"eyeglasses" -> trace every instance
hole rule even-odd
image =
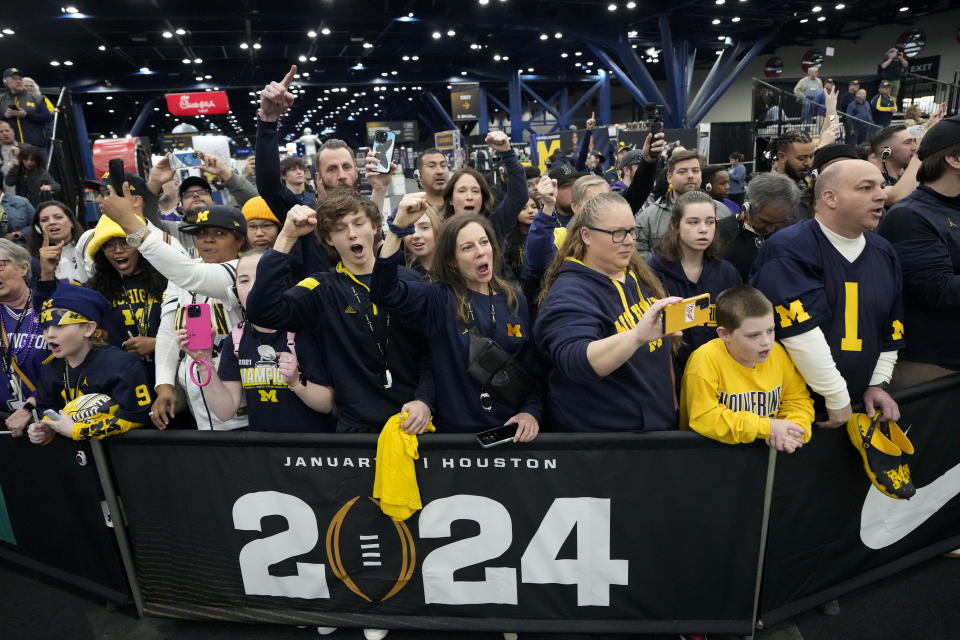
[[[118,237],[110,240],[106,242],[101,246],[104,251],[109,250],[115,250],[127,247],[126,239]]]
[[[186,199],[195,196],[202,196],[206,195],[208,196],[212,193],[208,189],[200,188],[186,191],[182,194],[182,198]]]
[[[587,228],[591,230],[610,234],[613,243],[622,243],[629,234],[635,242],[638,239],[639,233],[639,228],[635,227],[628,229],[618,229],[612,230],[599,228],[588,225],[583,225]]]

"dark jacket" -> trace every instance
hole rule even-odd
[[[281,181],[279,156],[277,152],[279,145],[278,122],[263,122],[258,119],[256,146],[256,182],[257,190],[277,218],[282,229],[288,210],[297,204],[305,204],[308,196],[315,202],[315,196],[306,191],[295,195]],[[313,273],[326,272],[334,266],[336,261],[327,251],[316,235],[310,234],[298,239],[294,247],[289,254],[291,280],[286,284],[291,285]]]
[[[922,184],[911,194],[892,207],[884,217],[877,231],[893,245],[899,258],[903,274],[904,322],[910,333],[902,357],[907,360],[931,363],[953,369],[960,369],[960,336],[956,333],[960,322],[960,198],[943,196]]]
[[[27,198],[34,207],[44,201],[57,198],[61,190],[60,184],[43,168],[26,173],[22,171],[22,166],[14,165],[5,177],[5,184],[9,186],[15,186],[17,195]],[[42,191],[41,187],[49,184],[51,191]]]
[[[48,109],[42,96],[40,97],[33,96],[25,92],[17,95],[12,94],[8,89],[0,93],[0,117],[13,128],[15,139],[19,142],[25,144],[31,144],[41,148],[49,147],[49,142],[44,132],[45,126],[53,120],[53,115]],[[26,117],[8,118],[3,116],[8,108],[18,108],[26,111]]]
[[[467,327],[458,321],[456,295],[445,284],[416,282],[399,278],[398,271],[403,256],[399,252],[387,259],[378,259],[371,284],[371,298],[409,327],[414,328],[428,337],[436,390],[436,423],[439,431],[474,433],[502,425],[517,413],[526,412],[541,420],[542,406],[538,392],[532,391],[518,408],[493,400],[492,411],[483,410],[480,403],[483,386],[468,374],[470,340]],[[535,358],[526,300],[521,294],[517,294],[518,307],[515,313],[510,311],[503,293],[490,296],[473,293],[471,299],[476,329],[482,334],[491,338],[522,365],[536,381]],[[489,311],[493,304],[494,314]]]
[[[700,277],[696,283],[690,281],[683,269],[680,261],[667,261],[656,252],[647,262],[657,275],[669,295],[687,298],[706,293],[711,295],[711,304],[715,304],[718,294],[726,289],[742,284],[743,280],[733,265],[725,260],[718,261],[705,259]],[[679,382],[688,359],[693,350],[717,337],[716,323],[694,327],[682,331],[684,344],[676,352],[676,377]]]
[[[540,310],[534,330],[537,347],[553,367],[548,379],[551,423],[566,431],[644,431],[676,429],[676,420],[669,340],[658,340],[642,346],[618,369],[604,377],[598,375],[586,357],[589,343],[629,330],[653,301],[652,294],[629,275],[620,283],[575,261],[568,261],[563,265]]]
[[[376,433],[407,402],[418,399],[434,407],[432,377],[423,374],[422,361],[429,359],[427,347],[420,337],[371,305],[368,291],[370,276],[355,276],[359,283],[347,273],[334,271],[318,272],[286,290],[275,284],[288,281],[291,259],[287,255],[270,249],[262,257],[257,269],[257,282],[248,297],[246,309],[250,322],[263,327],[286,331],[311,330],[326,354],[330,380],[335,390],[340,431]],[[392,385],[385,389],[385,370],[391,371]],[[417,279],[415,274],[403,268],[401,278]],[[378,342],[387,355],[381,355]]]

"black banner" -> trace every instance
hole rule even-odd
[[[205,619],[398,628],[546,631],[718,632],[751,633],[768,453],[766,446],[729,447],[689,433],[593,435],[540,435],[535,445],[482,450],[471,436],[422,436],[417,473],[424,509],[403,523],[393,523],[371,499],[376,438],[371,436],[282,436],[262,434],[134,432],[108,441],[110,456],[129,523],[138,577],[148,614]]]
[[[942,553],[960,546],[960,447],[952,414],[960,401],[959,378],[955,377],[917,388],[898,397],[902,417],[899,424],[907,431],[917,453],[907,458],[917,493],[910,501],[889,499],[872,486],[865,476],[860,456],[850,442],[844,429],[815,431],[813,439],[795,456],[778,456],[775,478],[760,616],[768,626]]]
[[[101,503],[102,498],[94,465],[88,445],[58,438],[46,446],[32,445],[26,437],[16,438],[0,434],[0,556],[66,581],[116,602],[125,603],[130,597],[113,532],[106,524]]]

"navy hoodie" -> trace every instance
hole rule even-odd
[[[552,422],[562,431],[644,431],[676,429],[675,395],[671,375],[670,341],[659,340],[642,346],[617,370],[605,377],[599,376],[587,360],[587,347],[592,342],[629,330],[654,300],[650,292],[630,273],[622,284],[578,262],[569,260],[562,266],[540,310],[534,332],[536,344],[553,366],[549,379],[549,397]]]
[[[285,291],[277,285],[289,278],[290,256],[270,249],[262,256],[257,269],[257,282],[248,297],[246,310],[250,322],[263,327],[286,331],[312,330],[327,356],[327,369],[336,394],[339,432],[379,432],[390,417],[398,412],[405,403],[417,398],[433,408],[433,383],[426,354],[427,346],[416,333],[403,329],[398,323],[371,306],[368,291],[370,276],[353,276],[347,272],[330,271],[317,273]],[[392,387],[384,389],[384,360],[366,320],[368,316],[372,320],[380,344],[385,346],[387,365],[392,375]],[[401,277],[409,279],[419,278],[412,272],[404,268]]]
[[[485,411],[480,405],[481,385],[467,373],[469,358],[469,329],[458,321],[456,296],[447,285],[399,279],[397,273],[403,255],[398,252],[389,258],[377,260],[371,285],[371,298],[408,326],[415,328],[429,337],[436,390],[436,427],[441,432],[474,433],[505,424],[507,420],[518,413],[526,412],[541,420],[542,406],[537,391],[531,392],[520,407],[513,407],[494,401],[492,411]],[[518,293],[516,314],[507,309],[505,294],[498,293],[493,296],[495,323],[491,323],[490,296],[470,292],[475,325],[479,332],[492,338],[521,364],[536,381],[535,356],[530,331],[526,299]]]
[[[742,284],[742,279],[734,266],[729,261],[704,259],[703,267],[698,282],[694,283],[687,277],[679,261],[667,261],[656,252],[647,262],[657,275],[669,295],[688,298],[707,293],[711,295],[711,305],[715,305],[717,295],[726,289]],[[686,362],[693,350],[717,337],[715,321],[707,325],[692,327],[683,331],[684,344],[678,349],[676,356],[678,385]]]

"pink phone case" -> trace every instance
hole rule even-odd
[[[192,351],[200,351],[212,348],[211,322],[210,307],[207,303],[196,303],[185,306],[184,325],[188,337],[187,348]]]

